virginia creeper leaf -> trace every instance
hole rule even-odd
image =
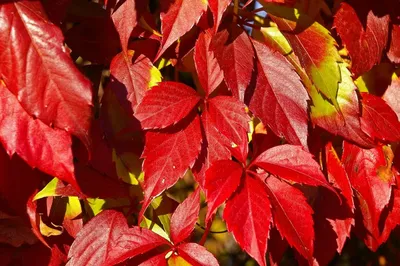
[[[360,202],[360,206],[364,225],[373,239],[378,240],[380,234],[378,224],[382,211],[389,202],[394,181],[394,177],[391,168],[391,163],[389,154],[391,151],[389,147],[379,145],[375,148],[371,149],[363,149],[355,145],[345,142],[343,148],[343,153],[342,160],[351,183],[356,195]],[[368,239],[363,239],[369,247],[375,249],[371,243]]]
[[[278,136],[284,137],[289,143],[303,146],[307,149],[308,121],[307,106],[308,94],[290,63],[280,54],[273,51],[265,45],[255,41],[253,41],[258,60],[257,69],[258,71],[256,87],[254,93],[251,98],[249,108],[264,124],[269,126],[274,133]]]
[[[249,132],[249,127],[248,123],[250,119],[245,110],[245,105],[238,100],[232,97],[228,96],[218,96],[213,98],[208,101],[208,112],[218,131],[224,135],[232,142],[237,145],[241,145],[243,143],[247,143],[247,136],[246,132]]]
[[[210,49],[210,45],[212,36],[209,30],[205,32],[200,34],[197,40],[194,51],[194,61],[196,69],[199,79],[200,83],[205,91],[206,95],[207,96],[211,94],[223,80],[223,73],[219,66],[217,61],[214,56],[214,52]]]
[[[217,31],[222,19],[222,17],[225,11],[229,5],[232,1],[233,0],[208,0],[208,4],[213,15],[214,23],[214,31],[217,32]]]
[[[129,39],[133,29],[137,24],[137,20],[136,0],[127,0],[123,1],[119,1],[117,6],[111,17],[114,23],[115,27],[119,34],[122,48],[125,53],[127,52],[127,48]]]
[[[246,89],[250,83],[254,66],[254,53],[252,44],[246,32],[239,28],[234,27],[230,36],[231,40],[226,43],[228,39],[228,31],[223,31],[217,36],[218,40],[217,42],[214,38],[212,46],[219,64],[224,73],[224,80],[228,87],[232,92],[233,95],[243,102]]]
[[[46,17],[40,1],[20,1],[0,5],[0,74],[9,90],[16,96],[22,107],[29,115],[37,118],[47,125],[53,125],[78,137],[87,145],[89,145],[88,132],[91,114],[91,102],[92,96],[90,82],[79,71],[75,66],[63,44],[63,36],[60,29],[48,21]]]
[[[392,28],[391,37],[390,48],[387,54],[388,58],[394,63],[400,63],[400,25],[393,25]]]
[[[113,58],[110,67],[111,76],[117,81],[109,83],[113,90],[122,91],[120,92],[127,91],[127,98],[131,103],[133,111],[135,111],[138,105],[142,100],[146,92],[152,84],[152,80],[161,81],[161,76],[158,70],[153,65],[149,59],[143,55],[135,56],[135,51],[130,50],[125,53],[120,53]]]
[[[192,169],[192,171],[197,181],[203,189],[205,185],[205,171],[209,168],[211,164],[219,160],[226,160],[231,159],[231,153],[227,147],[231,146],[230,145],[230,141],[216,129],[214,124],[211,120],[210,116],[208,112],[203,112],[201,115],[201,122],[203,129],[203,142],[201,151],[199,155],[198,159]]]
[[[173,82],[162,82],[148,91],[137,109],[135,114],[136,118],[140,121],[143,128],[145,129],[164,128],[175,124],[188,115],[197,104],[199,102],[200,98],[194,90],[183,83]]]
[[[338,63],[342,61],[337,49],[335,40],[331,36],[329,31],[320,24],[312,20],[311,18],[295,9],[279,6],[273,6],[267,5],[267,12],[270,12],[275,23],[288,40],[291,45],[294,52],[298,57],[302,66],[315,85],[318,91],[325,95],[337,108],[338,104],[336,99],[338,90],[338,84],[341,80],[341,76]]]
[[[333,191],[334,191],[326,180],[322,172],[318,163],[314,160],[312,155],[299,146],[286,144],[284,145],[276,146],[260,154],[251,164],[262,168],[266,171],[290,182],[292,182],[314,186],[323,186]]]
[[[325,147],[326,166],[328,175],[328,179],[331,184],[336,188],[340,190],[343,197],[345,198],[348,205],[351,210],[354,210],[354,206],[353,193],[351,185],[347,174],[341,161],[337,154],[335,149],[333,147],[330,141]]]
[[[169,7],[165,13],[161,13],[160,17],[161,19],[161,28],[163,36],[162,39],[161,48],[158,53],[157,57],[164,53],[166,49],[172,45],[176,41],[192,28],[194,24],[198,22],[203,13],[207,10],[207,1],[203,0],[175,0]]]
[[[238,244],[252,257],[261,265],[266,266],[266,261],[267,241],[269,236],[271,217],[270,202],[264,184],[258,179],[246,175],[242,184],[227,202],[226,205],[223,216],[227,224],[227,228],[233,235]]]
[[[340,67],[342,80],[339,86],[337,101],[341,112],[340,112],[332,105],[324,99],[322,95],[318,93],[316,89],[313,87],[310,93],[313,103],[311,106],[311,116],[313,123],[323,128],[334,135],[339,135],[364,147],[374,147],[374,141],[365,133],[361,129],[359,105],[356,89],[357,89],[352,79],[349,71],[344,64],[339,64]]]
[[[206,177],[205,184],[207,204],[208,207],[206,217],[206,223],[210,220],[217,209],[224,201],[228,199],[237,188],[239,186],[243,172],[243,167],[239,164],[233,161],[229,160],[221,160],[215,162],[206,172]]]
[[[155,248],[162,245],[169,245],[168,241],[158,235],[147,229],[137,227],[129,228],[126,219],[123,214],[113,210],[106,210],[101,213],[88,222],[80,232],[70,248],[68,256],[69,260],[67,265],[114,265],[122,262],[131,257],[142,254]]]
[[[293,247],[303,256],[307,259],[311,259],[313,252],[314,231],[313,226],[314,225],[312,217],[313,212],[311,208],[308,204],[303,194],[297,189],[280,180],[273,176],[269,176],[266,181],[268,189],[268,193],[272,208],[273,219],[276,226],[282,237],[286,238],[289,244]]]
[[[39,119],[35,119],[30,115],[26,111],[21,105],[16,96],[12,94],[0,79],[0,140],[10,156],[16,153],[32,167],[37,168],[50,175],[55,176],[77,187],[74,171],[73,158],[71,148],[72,142],[70,134],[60,129],[50,127],[44,123]]]
[[[362,111],[361,124],[362,130],[372,137],[385,141],[398,141],[400,138],[400,123],[396,114],[385,101],[381,98],[368,93],[361,93],[362,101]]]
[[[391,231],[397,227],[400,223],[400,191],[398,187],[400,179],[400,176],[398,172],[397,174],[397,187],[393,189],[392,202],[389,206],[390,207],[388,215],[385,221],[385,224],[379,240],[380,243],[387,242],[385,241],[389,238]]]
[[[140,217],[148,206],[153,198],[172,186],[177,182],[179,178],[183,176],[188,168],[192,167],[200,151],[202,139],[199,116],[195,115],[194,119],[183,121],[183,124],[179,124],[175,127],[163,132],[152,132],[150,131],[146,133],[146,141],[145,148],[142,155],[144,159],[143,167],[144,175],[144,200],[141,212]]]
[[[389,15],[379,17],[369,10],[365,29],[354,8],[349,3],[341,3],[341,6],[335,15],[334,26],[348,51],[352,60],[351,69],[355,76],[358,77],[372,68],[375,64],[379,63],[384,49],[385,49],[388,38]],[[363,2],[362,1],[360,5],[369,5]]]
[[[193,265],[206,266],[217,266],[219,265],[217,260],[212,253],[211,253],[204,247],[198,244],[194,243],[184,243],[180,245],[179,245],[177,249],[180,256]]]
[[[179,243],[188,238],[193,230],[198,218],[200,209],[200,189],[198,188],[186,199],[179,205],[171,217],[170,229],[171,239],[175,245]]]

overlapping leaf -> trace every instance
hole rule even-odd
[[[91,84],[79,71],[75,66],[63,44],[63,37],[61,31],[56,26],[49,22],[39,1],[17,1],[0,5],[0,74],[9,90],[16,98],[28,115],[38,118],[45,125],[56,127],[71,133],[80,138],[85,144],[89,144],[88,135],[91,113]]]
[[[146,139],[145,148],[142,155],[144,159],[143,170],[145,174],[144,183],[144,201],[141,213],[147,208],[153,198],[176,183],[179,178],[182,177],[188,168],[192,167],[200,151],[202,139],[199,117],[197,115],[192,119],[188,119],[181,121],[181,125],[164,132],[152,132],[150,131],[146,133]]]
[[[233,0],[208,0],[208,4],[213,15],[214,23],[214,31],[216,32],[221,22],[222,17],[225,11],[229,5],[232,1]]]
[[[214,52],[210,49],[210,45],[212,37],[211,33],[207,30],[205,33],[201,33],[198,38],[195,46],[194,53],[194,61],[199,80],[207,96],[211,94],[223,80],[223,73],[220,68],[216,59],[214,56]]]
[[[393,62],[396,63],[400,63],[400,25],[393,25],[391,35],[391,39],[390,46],[389,50],[387,54],[389,59]]]
[[[338,63],[342,61],[337,49],[335,40],[331,36],[329,31],[320,24],[314,21],[305,14],[301,13],[297,10],[285,7],[266,5],[267,11],[271,14],[274,21],[290,43],[294,52],[298,57],[302,66],[316,87],[318,91],[325,95],[337,108],[338,104],[336,99],[338,92],[338,84],[341,80],[341,76]]]
[[[84,227],[80,232],[71,247],[68,256],[69,260],[67,265],[112,265],[120,263],[131,257],[142,254],[155,248],[162,245],[169,245],[168,241],[158,235],[147,229],[137,227],[129,228],[125,218],[122,214],[116,211],[108,210],[103,212],[94,218],[88,223]]]
[[[292,144],[302,145],[307,148],[308,122],[307,105],[308,95],[299,78],[290,64],[284,57],[268,48],[267,46],[257,42],[253,42],[254,47],[258,58],[257,71],[257,81],[255,91],[251,98],[249,107],[252,112],[261,119],[264,124],[269,126],[277,136],[285,137],[288,142]]]
[[[194,243],[184,243],[180,245],[179,245],[177,249],[181,257],[185,259],[185,260],[193,265],[208,266],[215,266],[219,265],[217,259],[207,250],[202,246],[198,244]]]
[[[244,100],[245,91],[250,83],[254,66],[254,53],[252,44],[246,32],[241,29],[234,27],[230,37],[227,30],[218,33],[213,40],[212,46],[219,64],[224,73],[224,80],[230,90],[235,97],[242,101]]]
[[[373,138],[376,138],[385,141],[398,141],[400,138],[400,123],[396,114],[387,104],[382,98],[373,95],[368,93],[362,93],[362,109],[361,126],[363,131]]]
[[[372,68],[375,64],[379,63],[382,56],[382,53],[386,45],[388,38],[389,15],[379,17],[372,12],[374,11],[369,11],[366,21],[366,26],[364,27],[354,8],[349,3],[342,3],[339,9],[335,15],[334,26],[348,51],[352,60],[351,69],[355,76],[358,77]],[[360,5],[369,5],[362,2],[356,1]]]
[[[127,48],[129,39],[133,29],[137,24],[138,17],[136,7],[136,0],[124,0],[119,2],[123,4],[118,3],[118,6],[112,15],[112,19],[117,30],[119,34],[122,48],[125,53],[127,52]]]
[[[312,217],[313,212],[311,208],[308,204],[303,194],[297,189],[280,180],[273,176],[271,176],[266,180],[268,191],[269,199],[271,203],[274,223],[282,236],[285,237],[288,242],[291,246],[295,247],[298,252],[307,259],[311,259],[313,253],[314,247],[313,243],[314,239],[314,232],[313,225],[314,225]]]
[[[382,97],[397,115],[397,118],[400,119],[400,79],[398,78],[394,78],[391,84],[387,89]]]
[[[207,1],[199,0],[201,1],[193,0],[177,0],[172,2],[165,13],[161,13],[161,28],[163,36],[162,39],[161,48],[157,54],[160,55],[177,40],[192,28],[195,23],[199,20],[201,16],[207,9]]]
[[[272,217],[270,207],[270,203],[266,189],[261,181],[252,177],[246,176],[242,184],[231,198],[227,202],[223,216],[227,224],[228,230],[233,233],[234,237],[241,247],[257,261],[261,265],[266,266],[266,260],[265,256],[267,249],[267,242],[269,235],[270,223]]]
[[[221,160],[216,162],[207,170],[205,184],[207,203],[208,206],[206,218],[206,222],[209,221],[216,210],[223,202],[227,200],[238,187],[242,178],[243,172],[243,167],[237,163],[230,160]]]

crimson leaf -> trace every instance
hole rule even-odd
[[[202,246],[195,243],[184,243],[180,245],[179,245],[177,249],[180,256],[193,265],[206,266],[219,266],[218,262],[211,252],[210,253],[207,249]]]

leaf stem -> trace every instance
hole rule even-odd
[[[233,11],[235,15],[238,15],[239,7],[239,0],[234,0],[234,6]],[[234,16],[233,18],[233,22],[236,23],[237,21],[237,16]]]

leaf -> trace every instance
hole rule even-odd
[[[240,246],[243,249],[261,265],[266,265],[266,261],[267,241],[269,236],[270,224],[272,217],[270,208],[270,204],[267,193],[265,189],[265,185],[258,179],[246,175],[243,182],[232,196],[227,202],[224,211],[223,217],[227,224],[228,231],[232,233],[236,241]]]
[[[388,38],[389,15],[379,17],[374,14],[373,11],[369,11],[366,20],[366,26],[364,27],[361,21],[361,19],[354,7],[357,8],[357,4],[353,7],[347,3],[342,3],[339,9],[336,13],[333,25],[338,33],[344,44],[349,52],[352,62],[351,69],[355,76],[358,77],[372,68],[375,64],[379,63],[384,49],[385,49]],[[361,1],[360,6],[369,5]]]
[[[234,27],[230,36],[231,40],[227,43],[228,37],[228,31],[221,31],[218,36],[216,36],[212,42],[212,47],[220,67],[224,73],[224,80],[234,96],[241,101],[243,101],[246,89],[250,83],[254,66],[254,53],[252,44],[246,32],[239,28]]]
[[[141,123],[143,129],[147,129],[164,128],[175,124],[187,116],[197,104],[199,102],[200,98],[194,90],[183,83],[173,82],[162,82],[148,91],[137,109],[135,116]]]
[[[114,23],[115,27],[119,34],[122,48],[124,53],[126,53],[129,39],[133,29],[137,24],[138,18],[137,20],[136,0],[127,0],[123,1],[119,1],[117,6],[111,17]]]
[[[177,249],[180,256],[193,265],[208,266],[215,266],[219,265],[217,260],[212,253],[210,253],[207,249],[202,246],[195,243],[183,243],[178,246]]]
[[[165,132],[147,132],[145,148],[142,155],[144,159],[143,167],[144,175],[144,200],[139,218],[143,213],[150,203],[151,200],[176,183],[179,178],[183,176],[189,167],[192,167],[200,151],[202,139],[200,125],[200,121],[197,115],[191,120],[181,121],[185,124],[181,124]]]
[[[250,119],[245,110],[246,106],[235,98],[228,96],[218,96],[213,98],[208,101],[208,108],[207,110],[214,124],[218,131],[224,135],[232,142],[237,145],[241,145],[243,143],[247,143],[247,135],[246,133],[250,131],[248,123]]]
[[[144,253],[162,245],[169,245],[168,241],[158,235],[147,229],[137,227],[129,228],[123,214],[113,210],[106,210],[89,221],[80,232],[70,248],[68,256],[69,260],[67,264],[76,266],[83,265],[114,265],[122,262],[127,259]]]
[[[223,15],[225,11],[232,1],[233,0],[208,0],[208,4],[211,11],[213,15],[214,24],[213,28],[215,33],[216,32],[217,32],[222,19]]]
[[[177,40],[181,37],[192,28],[194,24],[198,22],[203,13],[207,11],[207,1],[203,0],[175,0],[168,8],[166,12],[160,14],[161,22],[161,29],[163,35],[161,45],[161,49],[159,50],[157,58],[162,54]]]
[[[284,145],[276,146],[262,153],[252,162],[251,166],[257,166],[262,168],[266,171],[290,182],[292,182],[314,186],[323,186],[335,192],[326,180],[322,172],[318,163],[314,160],[312,155],[301,147],[287,144]]]
[[[389,202],[394,181],[394,177],[391,168],[391,162],[387,161],[386,154],[390,148],[380,145],[372,149],[363,149],[355,145],[345,142],[343,148],[343,153],[342,160],[353,188],[360,203],[360,208],[363,218],[364,227],[369,231],[369,236],[378,241],[380,235],[379,228],[379,221],[382,211]],[[363,239],[369,247],[375,249],[368,239]]]
[[[344,64],[339,64],[342,80],[339,86],[337,100],[340,110],[340,112],[320,95],[315,88],[311,90],[310,95],[313,102],[311,106],[311,118],[313,123],[323,128],[334,135],[339,135],[361,146],[371,148],[375,145],[372,139],[361,130],[359,104],[357,94],[357,88],[352,79],[349,71]]]
[[[196,223],[198,219],[200,208],[200,189],[198,188],[186,199],[180,204],[172,215],[171,219],[170,230],[171,238],[174,244],[176,245],[181,242],[188,238],[194,229]]]
[[[400,176],[398,172],[397,175],[397,187],[393,188],[393,193],[391,201],[388,207],[389,211],[386,219],[385,220],[385,224],[380,237],[379,242],[379,243],[383,243],[386,242],[389,237],[391,232],[400,224],[400,191],[398,187],[400,179]]]
[[[207,203],[208,207],[206,217],[206,223],[208,223],[219,206],[232,195],[232,194],[238,187],[240,183],[243,173],[243,167],[239,164],[233,161],[229,160],[220,160],[211,165],[206,172],[205,187]]]
[[[278,25],[279,30],[283,33],[291,45],[294,52],[298,57],[301,64],[319,92],[326,96],[334,105],[338,110],[338,103],[336,99],[338,92],[338,84],[341,80],[341,76],[338,63],[342,61],[337,49],[336,44],[329,31],[320,24],[312,20],[311,18],[295,9],[280,6],[270,5],[265,5],[274,22]]]
[[[392,81],[391,85],[387,88],[383,96],[382,97],[386,102],[392,109],[396,114],[398,119],[400,119],[400,79],[395,77]]]
[[[136,56],[134,51],[129,50],[125,53],[120,53],[113,58],[110,67],[110,72],[115,82],[111,82],[110,85],[113,90],[119,91],[127,93],[127,98],[131,103],[133,111],[135,111],[138,105],[142,100],[147,90],[151,87],[153,80],[157,83],[161,81],[161,75],[148,58],[143,55]]]
[[[230,144],[229,140],[216,129],[214,124],[211,120],[210,115],[206,112],[201,113],[201,122],[203,129],[203,143],[201,151],[197,160],[195,164],[192,169],[194,175],[196,180],[203,189],[205,185],[205,173],[208,168],[215,162],[219,160],[226,160],[231,159],[231,153],[228,148]]]
[[[249,108],[256,116],[260,118],[264,125],[268,125],[277,136],[284,137],[291,144],[301,145],[307,149],[308,121],[307,107],[308,95],[298,76],[288,61],[280,54],[271,50],[267,46],[253,40],[254,48],[256,52],[258,60],[257,69],[258,71],[256,87],[254,93],[251,98]]]
[[[79,71],[75,66],[63,44],[63,37],[59,28],[49,22],[39,1],[20,1],[0,5],[0,19],[2,26],[0,33],[0,62],[13,62],[7,64],[1,63],[0,68],[0,74],[9,90],[18,100],[21,106],[25,110],[26,114],[39,119],[44,125],[51,126],[64,130],[80,138],[85,144],[89,146],[88,131],[90,125],[92,96],[90,82]],[[71,170],[71,165],[62,170],[56,172],[67,172]],[[63,162],[67,159],[64,155],[64,159],[53,160]],[[68,149],[64,147],[61,153],[65,153]]]
[[[381,98],[368,93],[361,93],[362,101],[362,109],[361,126],[363,131],[373,138],[376,138],[385,141],[398,141],[400,138],[400,123],[396,114],[385,101]]]
[[[24,244],[32,245],[37,242],[37,239],[33,233],[30,227],[27,226],[22,218],[18,216],[13,216],[6,213],[0,210],[0,243],[10,245],[14,247],[19,247]]]
[[[354,205],[353,194],[352,188],[347,174],[343,165],[338,156],[335,149],[333,147],[330,141],[325,147],[326,166],[328,175],[328,180],[333,186],[341,191],[341,194],[345,199],[350,209],[353,211],[355,207]]]
[[[391,39],[389,51],[387,53],[388,58],[394,63],[400,63],[400,25],[392,25],[391,38],[389,39]]]
[[[223,73],[219,66],[217,61],[212,50],[210,50],[210,45],[212,38],[210,31],[205,32],[200,34],[196,42],[194,50],[194,61],[196,69],[199,79],[200,83],[205,91],[207,97],[219,86],[223,79]]]
[[[0,139],[5,149],[10,156],[16,153],[33,168],[37,168],[50,175],[59,177],[61,179],[78,187],[74,174],[74,168],[71,147],[72,143],[71,136],[63,130],[52,128],[45,124],[39,119],[35,119],[30,115],[26,111],[20,104],[16,97],[15,97],[0,79]]]
[[[311,208],[307,203],[306,199],[302,193],[297,189],[289,185],[273,176],[267,178],[266,182],[268,190],[267,190],[271,204],[274,224],[275,224],[282,237],[285,237],[289,244],[293,247],[303,256],[308,260],[312,258],[314,248],[313,246],[314,236],[313,221],[312,216],[313,212]]]

